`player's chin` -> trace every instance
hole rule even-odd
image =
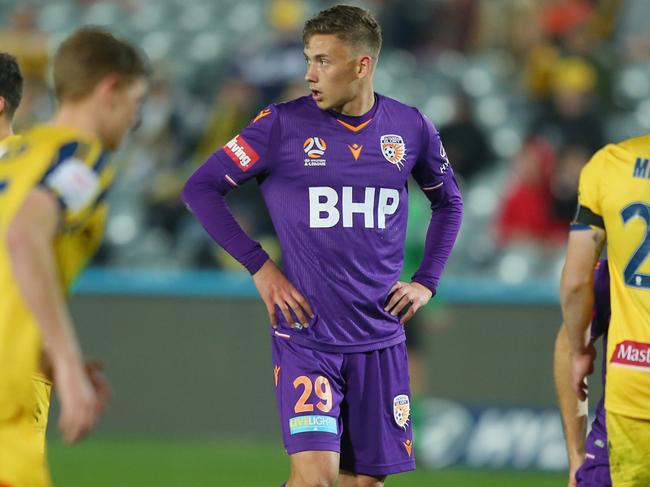
[[[312,98],[316,104],[320,109],[326,110],[331,108],[331,103],[329,102],[328,101],[327,97],[323,96],[322,92],[318,92],[316,93],[312,93]]]
[[[325,100],[322,96],[318,98],[314,98],[314,100],[318,107],[323,110],[326,110],[331,108],[330,103],[328,103],[326,99]]]

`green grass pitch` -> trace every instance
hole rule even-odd
[[[278,487],[287,478],[288,462],[280,445],[250,441],[196,441],[98,438],[88,440],[72,447],[65,446],[55,441],[50,442],[48,449],[49,460],[55,487],[141,487],[145,486],[166,487],[214,487],[218,486],[249,487]],[[386,485],[392,487],[522,487],[552,487],[566,485],[566,475],[529,472],[464,470],[420,471],[397,475],[388,479]]]

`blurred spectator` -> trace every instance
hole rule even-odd
[[[16,113],[14,121],[14,127],[18,133],[38,122],[49,119],[54,110],[54,103],[44,79],[33,74],[24,77],[23,91],[24,95],[21,104]]]
[[[636,62],[650,59],[650,31],[648,28],[648,18],[650,18],[650,3],[646,0],[622,0],[620,16],[618,19],[616,31],[616,39],[619,50],[619,54],[626,62]]]
[[[37,21],[38,12],[34,6],[21,5],[17,7],[10,13],[8,25],[0,31],[0,50],[11,53],[18,59],[24,78],[34,77],[42,81],[46,80],[49,58],[46,39],[39,29]]]
[[[604,145],[604,130],[601,118],[597,115],[594,102],[594,90],[596,82],[596,72],[590,64],[581,58],[570,57],[560,60],[555,65],[552,78],[552,97],[549,103],[544,105],[541,114],[533,124],[532,133],[546,137],[556,149],[569,144],[582,147],[588,152],[594,152]]]
[[[412,51],[419,51],[425,43],[426,33],[430,28],[430,19],[432,19],[431,2],[424,0],[388,0],[374,2],[379,12],[378,20],[382,27],[383,41],[384,45],[390,45],[397,49]]]
[[[268,25],[272,28],[269,42],[261,46],[257,45],[243,44],[235,56],[235,65],[242,78],[248,83],[256,87],[261,91],[262,101],[264,105],[276,100],[287,84],[293,80],[304,75],[305,67],[301,32],[305,15],[303,2],[299,0],[274,0],[269,3],[267,13]]]
[[[479,2],[475,0],[441,0],[434,2],[427,0],[389,0],[384,2],[378,2],[381,6],[379,19],[384,37],[384,44],[396,48],[410,51],[417,55],[430,55],[449,50],[466,52],[474,45],[476,37],[476,28],[479,16]]]
[[[448,156],[454,167],[454,171],[469,183],[474,176],[490,166],[493,158],[486,136],[482,128],[475,122],[472,111],[472,100],[463,92],[459,90],[454,94],[454,118],[450,123],[440,128],[440,136]]]
[[[575,215],[577,204],[577,190],[580,172],[583,167],[589,159],[591,155],[585,148],[579,145],[569,145],[562,148],[558,153],[556,167],[553,173],[551,181],[551,203],[553,216],[568,225]]]
[[[498,212],[497,227],[497,241],[500,246],[519,244],[555,245],[563,243],[568,229],[564,222],[554,216],[552,209],[551,190],[551,180],[554,167],[554,156],[552,148],[548,142],[541,138],[533,138],[526,143],[514,158],[511,178],[506,187],[506,195]]]
[[[590,15],[595,3],[588,0],[547,0],[541,3],[541,20],[544,31],[552,38],[558,39],[566,35],[578,25],[586,21]]]

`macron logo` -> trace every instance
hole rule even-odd
[[[631,341],[625,341],[618,344],[617,345],[610,361],[612,365],[648,371],[650,371],[650,344]]]
[[[239,135],[237,135],[224,146],[224,150],[229,157],[239,166],[242,171],[247,171],[251,167],[259,160],[259,156],[253,148],[246,142],[244,138]]]

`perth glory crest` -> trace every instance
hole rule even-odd
[[[397,166],[399,170],[404,166],[404,162],[406,151],[405,143],[400,135],[392,134],[389,134],[381,136],[380,142],[382,153],[386,160],[392,164]]]
[[[410,418],[410,402],[408,396],[402,394],[394,397],[393,404],[394,419],[397,425],[401,428],[406,429],[408,422]]]

